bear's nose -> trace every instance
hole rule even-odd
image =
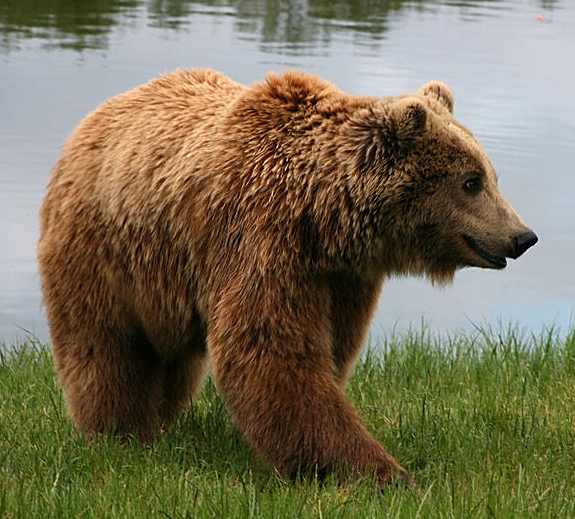
[[[527,231],[518,236],[514,237],[514,258],[518,258],[520,256],[528,249],[537,243],[538,239],[535,233],[531,231]]]

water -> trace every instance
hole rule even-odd
[[[386,283],[372,334],[420,326],[422,320],[441,334],[470,329],[474,323],[491,324],[513,322],[533,333],[552,325],[564,330],[570,325],[575,306],[575,11],[575,1],[495,0],[377,1],[362,0],[220,1],[94,1],[74,2],[4,0],[0,6],[0,340],[15,341],[29,330],[48,340],[34,252],[38,235],[38,210],[50,170],[63,143],[80,119],[105,99],[142,83],[162,72],[183,66],[217,68],[239,82],[250,83],[262,78],[267,71],[300,68],[321,75],[344,90],[360,94],[385,95],[413,91],[432,78],[446,81],[456,93],[456,116],[476,133],[499,171],[501,190],[540,237],[540,243],[503,272],[468,269],[457,274],[454,286],[440,290],[419,279],[397,279]]]

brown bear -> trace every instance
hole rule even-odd
[[[447,85],[431,81],[414,94],[383,98],[349,95],[315,76],[292,71],[246,87],[210,70],[179,70],[109,100],[84,119],[67,142],[51,177],[41,212],[39,264],[56,366],[75,425],[90,435],[108,430],[122,437],[133,434],[145,441],[179,415],[197,394],[209,364],[239,430],[259,455],[286,474],[334,471],[342,479],[375,473],[381,486],[408,475],[368,432],[344,393],[344,385],[361,348],[384,280],[394,274],[425,275],[434,282],[447,283],[459,267],[473,266],[500,269],[538,241],[498,190],[495,170],[473,134],[452,117],[453,97]]]

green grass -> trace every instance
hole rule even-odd
[[[147,448],[135,441],[123,445],[106,436],[90,442],[76,433],[69,419],[55,377],[49,350],[32,343],[0,356],[0,517],[244,517],[399,517],[575,517],[575,330],[560,338],[552,329],[534,338],[512,328],[502,331],[478,330],[474,333],[441,340],[424,331],[382,340],[368,351],[354,373],[348,392],[372,433],[409,471],[418,484],[412,489],[390,488],[381,495],[368,483],[339,488],[331,481],[285,481],[274,470],[255,458],[235,429],[213,384],[209,380],[193,409]]]

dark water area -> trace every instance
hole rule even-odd
[[[82,117],[107,98],[180,66],[216,68],[244,84],[260,80],[267,72],[296,68],[319,74],[345,91],[366,95],[392,95],[414,90],[432,78],[447,82],[455,93],[455,115],[477,135],[497,168],[502,191],[541,239],[537,246],[502,272],[468,269],[457,273],[454,285],[441,290],[420,279],[393,279],[386,283],[371,334],[419,327],[423,321],[440,334],[472,329],[474,324],[516,323],[520,328],[536,333],[549,325],[565,331],[573,321],[575,305],[575,21],[575,2],[564,0],[486,0],[370,1],[366,0],[218,1],[57,1],[3,0],[0,6],[0,341],[13,342],[31,330],[44,340],[48,339],[34,252],[38,235],[38,210],[51,169],[65,140]]]

